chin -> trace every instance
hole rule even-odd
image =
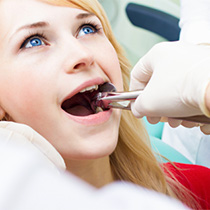
[[[81,138],[75,139],[74,143],[73,144],[70,140],[69,143],[64,144],[54,145],[57,149],[58,151],[64,159],[75,160],[90,160],[102,158],[108,156],[113,153],[116,147],[118,140],[118,132],[103,132],[103,136],[101,133],[97,133],[96,135],[87,137],[86,138],[81,140]]]

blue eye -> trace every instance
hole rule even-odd
[[[93,33],[96,31],[94,30],[90,27],[85,27],[83,29],[82,27],[82,31],[86,34]]]
[[[25,43],[25,48],[29,48],[39,46],[45,44],[40,38],[36,37],[34,38],[32,38],[28,40],[29,41]]]
[[[26,49],[30,48],[37,47],[44,45],[49,45],[46,42],[46,36],[45,38],[44,34],[40,34],[36,33],[37,34],[32,34],[32,35],[26,38],[25,39],[20,48],[20,49],[24,48]]]
[[[84,26],[80,29],[80,30],[78,34],[78,37],[90,34],[93,34],[97,32],[99,30],[94,26],[90,25],[86,25]]]

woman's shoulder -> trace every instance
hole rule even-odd
[[[175,177],[180,183],[192,192],[197,196],[201,198],[202,198],[203,202],[207,203],[209,204],[206,205],[210,207],[210,168],[205,167],[200,165],[187,164],[179,163],[163,163],[163,166],[165,173],[173,178]]]

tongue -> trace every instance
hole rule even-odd
[[[66,110],[68,113],[73,115],[80,116],[86,116],[91,114],[95,114],[93,112],[93,110],[81,105],[76,105],[78,106],[75,106]]]

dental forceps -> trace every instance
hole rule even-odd
[[[97,96],[97,100],[99,101],[102,100],[103,102],[104,108],[116,108],[120,109],[131,110],[130,102],[135,100],[140,94],[143,91],[139,90],[135,90],[137,91],[123,92],[99,92]]]
[[[114,108],[126,110],[131,110],[131,101],[133,101],[141,94],[142,90],[134,90],[136,91],[122,92],[99,92],[97,95],[96,104],[101,107],[104,108]],[[197,116],[181,117],[171,117],[171,118],[179,120],[184,120],[199,123],[210,124],[210,118],[209,118],[204,115],[195,115]],[[116,90],[114,87],[114,89],[110,91],[114,91]],[[109,83],[110,88],[112,84]]]
[[[141,90],[126,92],[118,92],[116,91],[116,87],[111,83],[109,82],[107,82],[102,85],[101,85],[98,93],[94,98],[94,105],[97,106],[98,106],[104,109],[111,108],[116,108],[128,110],[131,110],[130,103],[131,101],[136,99],[139,95],[141,92]]]

